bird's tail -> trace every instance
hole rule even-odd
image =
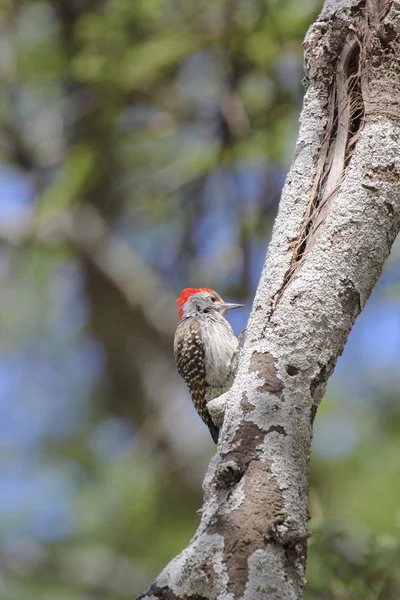
[[[212,438],[215,444],[219,443],[218,442],[219,434],[219,427],[216,426],[212,420],[207,410],[207,417],[208,418],[204,419],[209,429]]]

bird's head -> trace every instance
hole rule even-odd
[[[178,308],[178,314],[180,319],[193,316],[215,312],[219,312],[223,315],[228,311],[235,308],[243,307],[244,305],[240,304],[226,303],[214,290],[207,288],[185,288],[181,293],[177,300]]]

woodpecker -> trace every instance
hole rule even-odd
[[[207,403],[225,392],[231,387],[236,373],[239,353],[239,341],[224,316],[227,311],[245,306],[241,304],[225,303],[221,297],[214,291],[208,288],[185,288],[177,300],[180,321],[175,334],[174,343],[174,356],[178,371],[188,387],[195,407],[200,417],[208,427],[214,442],[218,442],[219,429],[213,422],[207,408]]]

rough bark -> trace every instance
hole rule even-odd
[[[188,547],[165,568],[141,599],[256,599],[293,600],[303,598],[308,531],[308,476],[313,420],[327,383],[353,323],[364,306],[380,274],[400,226],[400,3],[392,1],[327,0],[319,17],[306,35],[305,52],[308,83],[295,157],[285,185],[263,273],[256,294],[238,374],[231,391],[213,402],[215,417],[225,416],[216,456],[212,459],[204,483],[204,503],[200,525]]]

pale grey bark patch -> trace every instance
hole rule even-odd
[[[221,427],[223,422],[226,409],[226,403],[228,398],[228,394],[226,393],[212,400],[207,403],[207,407],[213,421],[217,426]]]
[[[258,550],[249,558],[248,565],[248,581],[243,598],[246,600],[252,600],[255,598],[262,598],[270,600],[298,600],[297,590],[290,587],[286,579],[286,573],[280,569],[279,565],[283,562],[281,555],[285,552],[277,546],[263,550]],[[264,575],[267,571],[270,575],[268,582]]]
[[[225,589],[228,582],[228,578],[225,565],[223,563],[221,551],[224,547],[224,541],[222,536],[210,533],[202,536],[195,536],[189,547],[185,550],[168,565],[160,575],[154,585],[164,594],[166,589],[174,595],[166,598],[189,598],[193,600],[198,600],[203,597],[213,600]],[[155,594],[154,587],[150,586],[150,593]],[[199,564],[199,556],[201,559]]]
[[[313,420],[327,383],[356,318],[364,306],[380,274],[400,225],[400,12],[394,0],[327,0],[317,21],[308,31],[305,42],[305,62],[308,80],[294,160],[284,188],[264,269],[258,286],[235,381],[230,391],[208,404],[210,412],[223,422],[218,448],[204,480],[204,503],[200,525],[191,543],[162,573],[150,590],[159,599],[206,597],[221,600],[301,600],[304,594],[308,516],[308,474]]]

